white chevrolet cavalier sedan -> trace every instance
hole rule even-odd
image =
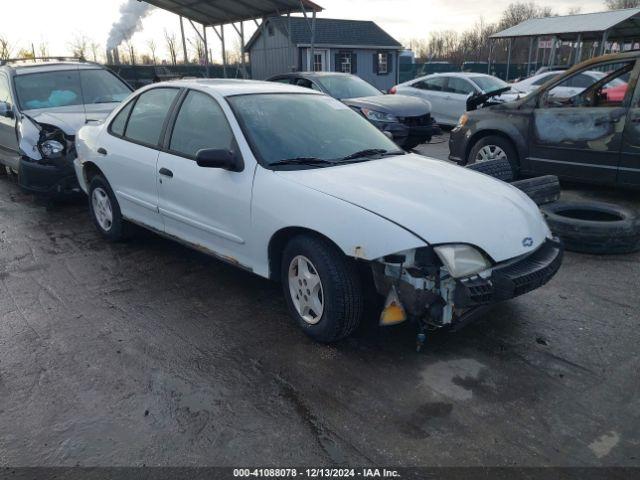
[[[384,326],[409,319],[416,322],[422,335],[428,329],[464,323],[486,305],[518,296],[543,285],[559,270],[563,249],[551,234],[536,205],[520,191],[498,180],[445,162],[403,152],[379,130],[344,104],[317,92],[284,84],[229,80],[204,80],[161,83],[136,92],[101,125],[87,125],[78,133],[76,171],[82,188],[88,193],[90,211],[98,231],[108,240],[117,241],[124,236],[132,223],[180,241],[264,277],[281,281],[290,313],[307,334],[320,342],[333,342],[351,334],[362,319],[366,299],[382,296],[380,321]]]

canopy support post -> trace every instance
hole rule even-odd
[[[606,44],[608,40],[609,32],[608,30],[605,30],[602,37],[602,44],[600,48],[600,54],[603,55],[606,53]]]
[[[204,58],[207,78],[210,78],[210,67],[208,45],[206,26],[205,24],[202,24],[203,30],[204,55]]]
[[[508,45],[507,70],[506,68],[506,77],[505,81],[509,82],[510,70],[511,59],[512,47],[512,40],[513,39],[509,38]]]
[[[549,67],[553,67],[555,60],[557,44],[557,37],[554,36],[552,40],[552,46],[550,55],[549,60]]]
[[[582,51],[583,35],[579,33],[576,48],[575,56],[573,64],[577,64],[581,62],[582,56]]]
[[[533,49],[534,37],[531,37],[530,40],[528,56],[527,69],[527,78],[530,74],[531,69],[532,53]]]
[[[185,64],[188,64],[188,57],[186,40],[184,28],[184,20],[182,16],[180,16],[180,22],[181,36],[183,51],[183,60]]]

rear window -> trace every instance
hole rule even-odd
[[[471,77],[471,79],[482,91],[487,93],[495,91],[510,86],[505,82],[498,78],[490,76],[478,76],[474,77]]]

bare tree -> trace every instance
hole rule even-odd
[[[624,9],[631,8],[635,8],[640,6],[640,0],[605,0],[606,7],[610,10]]]
[[[203,64],[205,59],[205,46],[203,41],[197,33],[193,39],[188,39],[187,41],[193,51],[194,51],[195,55],[193,63],[199,64]]]
[[[576,7],[572,7],[567,10],[567,15],[576,15],[582,13],[582,7],[578,6],[574,6]]]
[[[11,44],[7,38],[3,36],[0,36],[0,60],[6,60],[10,58],[12,54],[13,48]]]
[[[166,30],[164,32],[166,47],[169,54],[170,60],[173,65],[177,65],[177,58],[178,44],[177,39],[175,33],[171,33]]]
[[[157,64],[157,54],[156,56],[157,49],[157,45],[154,39],[149,39],[146,44],[148,49],[150,53],[150,58],[153,64]]]
[[[91,41],[89,46],[90,52],[91,50],[92,59],[94,62],[98,62],[101,55],[101,44],[95,41]]]
[[[72,55],[79,58],[83,58],[83,59],[87,57],[88,46],[89,42],[88,38],[84,35],[76,34],[72,40],[68,45],[72,52]]]
[[[554,14],[553,10],[549,7],[540,7],[533,2],[516,2],[508,5],[502,15],[498,27],[502,30],[512,27],[532,18],[539,18],[553,16]]]
[[[131,39],[130,39],[125,42],[125,46],[128,53],[129,59],[131,65],[135,65],[136,63],[136,54],[135,47]]]

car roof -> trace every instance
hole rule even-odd
[[[301,93],[322,95],[322,93],[302,87],[274,82],[236,79],[182,79],[156,83],[146,88],[148,89],[159,86],[172,86],[180,88],[195,88],[200,90],[209,91],[225,97],[240,95],[262,94],[269,93]]]
[[[312,72],[303,71],[299,72],[291,72],[283,74],[275,75],[269,78],[273,79],[278,78],[284,78],[299,77],[313,79],[313,78],[332,77],[340,76],[347,77],[354,77],[355,75],[339,72]]]
[[[41,59],[13,59],[0,61],[0,67],[8,71],[17,75],[43,72],[50,71],[58,71],[84,69],[104,69],[104,66],[94,62],[90,62],[82,60],[61,58]]]

